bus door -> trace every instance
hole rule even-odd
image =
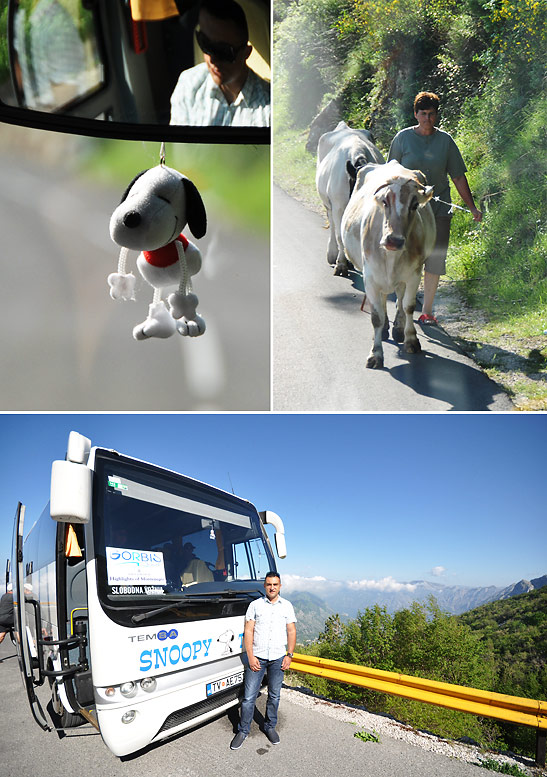
[[[14,546],[15,554],[14,558],[15,576],[13,592],[14,596],[14,626],[20,667],[32,714],[39,726],[44,730],[52,730],[48,724],[41,705],[35,693],[35,687],[43,684],[43,678],[38,668],[37,647],[34,641],[28,617],[27,603],[34,607],[34,613],[38,612],[30,592],[25,590],[25,575],[23,555],[23,534],[25,510],[25,506],[19,502],[15,518],[14,537]],[[38,624],[34,618],[34,628]],[[39,630],[34,632],[39,635]]]

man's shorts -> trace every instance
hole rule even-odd
[[[450,233],[451,217],[442,216],[438,217],[436,215],[435,219],[437,231],[436,242],[432,252],[425,262],[425,270],[430,273],[438,275],[443,275],[446,271],[446,259]]]

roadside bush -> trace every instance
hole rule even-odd
[[[490,688],[493,681],[493,662],[489,649],[469,627],[440,610],[433,596],[426,606],[416,602],[409,608],[390,615],[385,608],[377,606],[369,608],[347,623],[343,623],[338,615],[330,617],[316,643],[303,651],[310,655],[477,688]],[[489,742],[478,721],[465,714],[405,699],[320,678],[302,675],[302,682],[315,693],[344,702],[363,705],[373,712],[387,713],[406,723],[454,738],[467,736]]]
[[[547,173],[545,131],[547,124],[547,98],[540,96],[529,100],[524,108],[508,112],[506,104],[501,105],[497,94],[488,99],[491,86],[482,100],[477,100],[468,105],[457,140],[468,156],[468,162],[472,167],[472,186],[486,215],[480,227],[470,226],[469,216],[454,218],[453,244],[458,248],[451,251],[450,272],[466,280],[478,279],[482,282],[466,288],[469,301],[485,310],[493,321],[513,315],[521,316],[523,312],[547,310],[547,223],[545,219],[545,177]],[[512,99],[517,103],[522,100],[522,94]]]

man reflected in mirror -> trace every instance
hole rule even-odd
[[[270,84],[259,76],[246,64],[252,50],[245,13],[236,0],[201,0],[199,7],[198,26],[196,30],[196,39],[204,57],[203,63],[182,72],[171,97],[171,124],[201,126],[245,126],[264,127],[270,125]]]

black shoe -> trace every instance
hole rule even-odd
[[[269,728],[271,729],[266,729],[265,733],[271,744],[275,745],[280,743],[280,738],[278,734],[275,729],[276,728]]]
[[[240,749],[242,745],[246,738],[246,735],[241,732],[238,732],[233,739],[230,745],[230,749],[235,750]]]

